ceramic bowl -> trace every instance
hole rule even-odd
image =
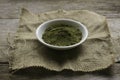
[[[52,19],[54,20],[50,20],[43,23],[37,28],[36,32],[36,36],[41,43],[46,46],[53,49],[61,50],[65,50],[74,48],[80,45],[81,44],[87,39],[88,35],[88,31],[85,25],[84,25],[80,22],[70,19]],[[49,26],[54,25],[59,25],[57,24],[62,24],[69,25],[73,26],[79,29],[80,29],[80,30],[82,33],[82,39],[77,43],[72,45],[66,46],[57,46],[49,44],[45,42],[44,41],[42,38],[42,36],[44,32]]]

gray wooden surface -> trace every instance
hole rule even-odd
[[[12,34],[10,35],[14,35],[18,26],[20,12],[20,8],[24,7],[30,10],[31,12],[38,13],[54,10],[61,9],[69,10],[84,9],[93,11],[98,13],[107,17],[108,23],[110,30],[112,36],[116,43],[113,45],[117,45],[116,47],[117,49],[115,50],[119,53],[120,52],[119,48],[120,43],[120,39],[118,39],[120,35],[120,0],[0,0],[0,80],[7,80],[11,79],[12,80],[62,80],[60,79],[65,80],[120,80],[120,65],[119,63],[115,63],[111,68],[98,72],[90,73],[82,73],[78,72],[64,71],[57,73],[52,72],[48,71],[46,71],[41,75],[40,73],[39,77],[35,75],[33,78],[33,76],[13,75],[9,73],[8,64],[8,54],[6,47],[7,49],[8,44],[6,39],[9,32]],[[1,50],[2,48],[2,52]]]

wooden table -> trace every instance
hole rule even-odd
[[[39,13],[53,10],[62,9],[69,10],[84,9],[93,11],[98,13],[107,17],[108,23],[112,37],[117,40],[120,35],[120,0],[0,0],[0,49],[2,49],[0,53],[0,80],[39,80],[120,80],[120,63],[116,63],[108,69],[96,72],[90,73],[86,73],[67,71],[65,70],[61,72],[55,73],[57,72],[45,71],[41,74],[33,75],[13,75],[10,73],[9,72],[8,59],[8,55],[9,53],[6,48],[8,47],[8,44],[6,39],[9,32],[13,35],[15,33],[18,26],[20,12],[20,8],[25,7],[29,9],[31,11],[35,13]],[[120,43],[117,43],[118,47],[119,47]],[[119,52],[119,48],[118,49],[117,51]]]

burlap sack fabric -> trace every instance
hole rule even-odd
[[[79,71],[88,72],[98,70],[100,70],[108,67],[114,63],[114,53],[112,48],[112,44],[110,38],[111,38],[107,23],[105,17],[97,14],[93,12],[85,10],[74,10],[70,11],[60,10],[42,13],[38,15],[33,14],[28,11],[29,10],[23,9],[22,8],[20,19],[20,24],[14,40],[14,46],[11,51],[10,53],[11,57],[9,62],[10,64],[10,69],[14,71],[16,71],[22,69],[33,67],[33,68],[37,67],[41,67],[45,68],[49,70],[60,71],[64,69],[67,69],[75,71]],[[57,19],[55,18],[63,18],[72,19],[80,22],[84,24],[87,28],[89,32],[89,35],[86,41],[81,45],[80,46],[70,50],[62,51],[53,50],[46,47],[41,44],[37,39],[35,35],[35,31],[38,26],[45,21],[53,19]]]

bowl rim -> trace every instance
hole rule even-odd
[[[39,25],[37,29],[36,30],[36,36],[39,41],[44,45],[48,46],[49,47],[60,49],[70,48],[75,47],[79,45],[85,41],[87,39],[88,35],[88,31],[85,25],[82,24],[82,23],[75,20],[71,19],[59,18],[61,19],[54,19],[46,21]],[[42,26],[50,22],[59,21],[63,21],[61,20],[66,21],[71,21],[75,23],[80,24],[80,26],[84,28],[86,34],[84,39],[80,40],[79,42],[72,45],[66,46],[58,46],[49,44],[44,41],[44,39],[42,42],[38,34],[40,29],[41,29]]]

